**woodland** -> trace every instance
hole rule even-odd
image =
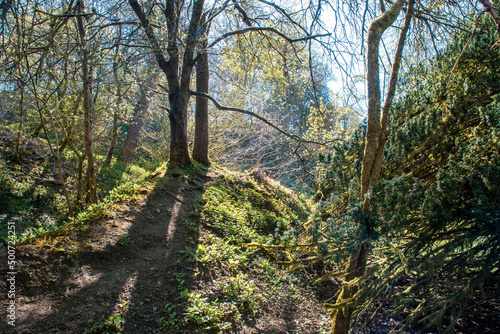
[[[382,0],[376,1],[306,0],[0,0],[0,293],[0,333],[500,333],[500,1]]]

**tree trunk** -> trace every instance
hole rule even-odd
[[[358,252],[351,256],[349,262],[348,274],[345,279],[342,285],[342,289],[336,303],[343,304],[335,310],[331,332],[334,334],[347,334],[350,328],[350,324],[353,313],[356,307],[356,300],[355,296],[359,289],[359,282],[353,281],[364,275],[364,273],[370,249],[370,245],[364,242],[358,251]]]
[[[113,125],[112,136],[109,150],[108,151],[105,161],[103,163],[102,167],[109,166],[112,160],[117,141],[118,131],[118,117],[119,109],[121,105],[121,98],[119,98],[115,107],[113,118]]]
[[[42,111],[43,107],[39,104],[40,98],[38,95],[35,84],[34,87],[35,102],[37,107],[41,123],[41,126],[43,130],[51,153],[56,162],[57,166],[58,174],[61,184],[62,189],[67,203],[68,209],[68,213],[69,217],[73,217],[73,212],[69,194],[67,190],[63,174],[59,153],[59,146],[57,134],[55,126],[53,119],[52,114],[50,114],[51,123],[53,127],[54,135],[56,139],[56,148],[55,150],[50,140],[43,116],[43,112]]]
[[[122,96],[121,85],[120,80],[118,74],[118,64],[116,58],[113,64],[113,71],[116,87],[116,93],[117,99],[116,104],[114,109],[112,137],[110,147],[108,151],[107,156],[101,167],[109,166],[112,160],[115,148],[117,142],[118,132],[118,118],[121,107],[122,101]],[[118,48],[117,51],[118,54]]]
[[[174,94],[169,95],[170,104],[171,108],[169,112],[169,118],[171,134],[169,162],[173,165],[191,165],[191,160],[189,154],[187,128],[187,99],[189,99],[189,92],[185,92],[183,97],[177,99],[173,98]]]
[[[138,99],[134,111],[132,122],[127,134],[124,146],[118,157],[118,161],[120,161],[129,164],[135,159],[136,152],[140,137],[141,132],[144,126],[149,106],[150,99],[149,96],[155,80],[154,75],[153,75],[149,78],[148,78],[145,84],[140,86]]]
[[[35,127],[35,129],[31,136],[34,138],[38,138],[40,135],[40,133],[43,128],[43,126],[41,122]]]
[[[78,208],[82,208],[84,203],[83,202],[83,197],[84,199],[83,192],[83,187],[82,183],[83,177],[83,172],[84,168],[83,168],[85,160],[85,156],[83,155],[78,155],[77,154],[79,163],[78,164],[77,188],[76,205]]]
[[[82,67],[83,93],[84,121],[84,134],[85,152],[87,159],[87,180],[90,202],[94,204],[98,202],[97,195],[95,166],[93,153],[91,113],[92,109],[90,91],[90,79],[88,67],[88,54],[85,42],[85,30],[82,15],[77,16],[77,22],[80,38],[81,47]],[[83,14],[84,10],[84,0],[79,0],[77,7],[77,14]]]
[[[62,154],[68,145],[70,140],[69,138],[72,134],[73,128],[74,127],[70,126],[69,131],[69,135],[64,137],[60,145],[59,150],[59,154]]]
[[[20,83],[20,98],[19,105],[20,119],[18,132],[16,140],[16,146],[14,158],[16,162],[20,163],[20,146],[22,133],[23,129],[24,113],[24,106],[25,102],[24,97],[24,83]]]
[[[155,56],[159,66],[166,75],[169,93],[169,118],[171,131],[170,152],[170,165],[188,165],[192,163],[189,155],[187,129],[187,110],[190,93],[189,88],[193,66],[195,65],[194,58],[195,51],[200,39],[199,29],[204,7],[204,0],[198,0],[193,3],[189,27],[183,43],[179,43],[180,35],[180,28],[178,14],[185,3],[181,1],[166,1],[164,12],[168,34],[168,38],[166,51],[169,57],[168,62],[147,16],[137,0],[129,0],[130,5],[140,21],[148,39],[149,44]],[[183,53],[178,49],[181,44],[185,45]],[[180,57],[182,54],[182,67]]]
[[[379,45],[382,35],[392,24],[398,16],[405,1],[398,0],[389,10],[373,21],[368,30],[367,73],[368,99],[368,107],[367,130],[361,177],[361,200],[363,204],[363,216],[370,216],[370,205],[366,195],[370,187],[376,183],[380,175],[380,168],[383,155],[383,147],[385,143],[385,139],[387,120],[387,113],[391,105],[397,78],[402,48],[411,16],[411,9],[414,1],[411,0],[404,27],[400,36],[391,75],[391,84],[388,91],[386,103],[381,118],[381,97],[379,77]],[[369,236],[362,243],[360,249],[350,257],[348,272],[337,300],[331,332],[333,334],[345,334],[349,332],[352,315],[356,307],[357,300],[356,295],[359,290],[360,283],[359,279],[364,275],[371,246],[370,236],[373,231],[368,218],[359,224],[359,234]]]
[[[204,97],[198,96],[196,97],[195,130],[193,152],[193,159],[205,165],[210,165],[210,162],[208,154],[209,140],[208,117],[208,99]],[[196,91],[201,92],[208,94],[209,90],[209,72],[208,53],[207,51],[208,43],[206,38],[201,44],[202,52],[197,61],[196,68]],[[208,33],[208,27],[205,32],[205,39]],[[205,22],[203,18],[201,25]]]

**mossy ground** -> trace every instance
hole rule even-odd
[[[92,216],[97,217],[110,209],[111,203],[133,199],[140,192],[148,192],[143,187],[148,186],[143,182],[149,172],[138,166],[115,162],[110,166],[100,169],[98,180],[100,204],[89,208],[76,217],[68,219],[68,208],[62,189],[55,161],[52,157],[47,142],[41,139],[22,135],[18,160],[15,156],[17,137],[16,133],[2,126],[0,133],[0,249],[5,243],[4,239],[7,234],[7,221],[15,222],[16,230],[16,241],[21,242],[25,240],[47,232],[59,230],[67,224],[72,222],[85,220]],[[76,158],[73,153],[68,150],[61,154],[63,174],[66,186],[70,194],[70,198],[75,212],[81,211],[81,205],[76,204],[76,195],[77,181],[74,176],[76,172],[70,167],[76,164],[70,162]]]
[[[325,312],[321,309],[316,289],[312,284],[314,277],[303,271],[293,273],[288,271],[285,266],[280,264],[284,254],[271,253],[262,248],[247,247],[249,243],[260,244],[279,244],[296,236],[291,231],[308,217],[310,211],[307,202],[299,200],[295,194],[271,179],[266,179],[260,183],[249,175],[227,173],[219,176],[204,192],[196,212],[200,216],[201,226],[197,249],[185,249],[184,255],[196,266],[195,272],[196,284],[182,300],[183,316],[177,319],[182,323],[195,324],[205,329],[217,331],[239,332],[244,331],[253,332],[314,333],[327,331],[328,319]]]
[[[289,272],[284,264],[285,254],[269,252],[263,248],[248,247],[248,243],[261,244],[279,244],[296,238],[292,228],[309,217],[309,206],[288,190],[269,178],[260,183],[250,176],[196,166],[188,169],[166,170],[165,166],[138,183],[128,183],[112,191],[98,204],[81,213],[70,223],[27,240],[17,247],[18,274],[18,324],[16,331],[75,333],[193,333],[200,332],[277,333],[315,333],[327,331],[329,318],[321,306],[325,295],[325,286],[313,286],[314,274],[303,271]]]

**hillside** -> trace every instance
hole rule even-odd
[[[321,306],[323,301],[331,295],[331,287],[325,285],[313,286],[314,275],[305,271],[289,272],[280,262],[280,254],[272,254],[260,248],[246,248],[245,243],[274,243],[293,237],[286,232],[307,218],[310,208],[291,191],[267,178],[258,181],[250,175],[239,175],[221,171],[200,169],[166,174],[164,170],[140,184],[123,186],[68,224],[54,231],[43,233],[18,245],[16,251],[17,270],[16,281],[17,320],[15,330],[3,323],[0,332],[23,333],[177,333],[216,332],[263,333],[316,333],[329,330],[329,318]],[[6,320],[7,299],[1,298],[1,317]],[[2,248],[0,257],[7,258],[6,250]]]

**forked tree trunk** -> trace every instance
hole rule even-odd
[[[166,1],[164,12],[168,34],[168,38],[166,50],[169,58],[168,62],[147,16],[137,0],[129,0],[130,5],[140,21],[148,39],[149,44],[155,56],[159,66],[165,74],[168,83],[169,99],[169,117],[171,133],[170,150],[170,158],[169,162],[173,165],[191,165],[191,159],[189,155],[187,129],[187,109],[190,96],[189,86],[191,79],[192,70],[195,64],[194,60],[195,51],[200,39],[199,29],[204,7],[204,0],[196,0],[192,5],[189,27],[184,40],[184,52],[179,51],[179,41],[181,33],[178,14],[184,5],[184,1]],[[182,66],[180,58],[182,54]]]
[[[127,134],[127,136],[123,148],[118,157],[118,161],[120,161],[129,164],[135,159],[136,153],[141,133],[145,123],[149,106],[150,100],[149,96],[155,80],[154,75],[152,75],[147,80],[145,84],[140,86],[138,99],[134,111],[132,122]]]
[[[379,45],[382,35],[392,24],[400,13],[402,6],[406,1],[398,0],[389,10],[373,21],[368,30],[367,75],[368,97],[368,108],[367,129],[361,179],[361,200],[363,204],[363,216],[370,216],[370,204],[366,195],[368,191],[379,179],[386,137],[387,115],[393,100],[401,56],[412,13],[413,0],[410,0],[404,26],[401,32],[392,69],[391,78],[386,101],[381,116],[381,97],[379,77]],[[357,303],[357,294],[360,284],[360,278],[364,275],[371,246],[369,236],[362,244],[359,250],[350,257],[347,274],[337,301],[331,332],[333,334],[347,334],[350,328],[351,319]],[[372,232],[372,227],[367,219],[359,224],[360,234],[370,236]]]
[[[210,165],[210,162],[208,154],[209,140],[208,117],[208,99],[204,97],[198,96],[196,98],[195,123],[195,128],[193,152],[193,159],[205,165]],[[196,91],[201,92],[208,94],[209,90],[209,68],[207,47],[208,47],[207,37],[209,28],[207,26],[204,39],[201,45],[202,52],[197,61],[196,68]],[[201,25],[203,25],[205,21],[203,17]]]

